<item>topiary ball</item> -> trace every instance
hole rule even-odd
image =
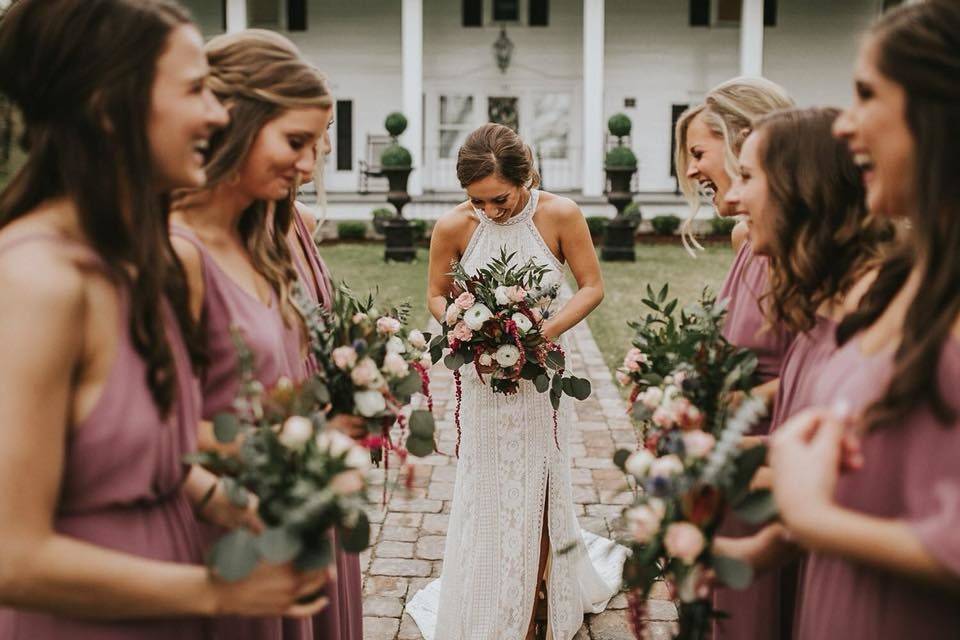
[[[637,159],[631,148],[620,146],[609,150],[606,155],[606,167],[611,168],[631,168],[635,169],[637,165]]]
[[[412,166],[412,157],[409,151],[399,144],[391,144],[382,151],[381,158],[381,167],[388,168],[395,168],[399,167],[403,168]]]
[[[385,121],[385,127],[387,131],[391,136],[396,137],[402,134],[405,130],[407,128],[408,122],[405,116],[399,112],[393,112],[388,115]]]
[[[622,113],[619,113],[612,116],[608,121],[608,129],[610,134],[619,138],[629,135],[632,128],[632,123],[628,116]]]

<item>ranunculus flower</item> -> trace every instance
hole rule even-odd
[[[634,347],[629,350],[626,355],[622,365],[630,371],[638,371],[641,369],[641,365],[646,364],[650,361],[645,354],[639,349]]]
[[[450,304],[447,308],[445,314],[445,323],[449,326],[455,324],[460,317],[462,310],[455,304]]]
[[[361,387],[377,387],[382,386],[383,382],[381,374],[378,370],[375,362],[369,358],[363,358],[351,371],[351,379],[354,384]]]
[[[517,312],[510,317],[516,325],[521,334],[525,334],[532,328],[533,324],[529,318],[525,314]]]
[[[644,390],[638,397],[638,398],[645,407],[651,410],[655,410],[660,406],[663,396],[663,391],[658,387],[651,386]]]
[[[628,526],[629,532],[637,543],[643,544],[649,542],[656,534],[659,530],[663,518],[656,511],[646,504],[628,508],[625,515]]]
[[[624,464],[625,470],[636,478],[641,479],[645,477],[651,465],[656,458],[649,450],[642,448],[632,453],[626,460]]]
[[[471,308],[476,302],[475,296],[468,292],[463,292],[455,299],[454,304],[458,307],[463,310],[467,310]]]
[[[453,338],[462,341],[469,341],[473,335],[472,329],[463,321],[461,321],[456,324],[451,333]]]
[[[672,557],[677,558],[687,564],[692,564],[704,549],[705,539],[699,528],[687,522],[674,522],[668,526],[664,538],[664,543],[667,553]]]
[[[412,347],[419,350],[425,348],[427,344],[424,334],[420,331],[415,329],[409,332],[408,341]]]
[[[385,399],[380,391],[373,390],[355,391],[353,398],[357,411],[361,416],[368,417],[373,417],[383,412],[386,408],[386,403]]]
[[[654,424],[662,428],[668,428],[674,425],[674,414],[663,407],[657,407],[654,412],[651,418]]]
[[[368,320],[369,316],[365,313],[359,312],[352,315],[352,322],[355,324],[360,324]]]
[[[684,465],[678,456],[674,454],[669,454],[653,460],[647,473],[651,477],[668,478],[682,473],[684,469]]]
[[[509,300],[514,303],[518,303],[522,301],[526,298],[527,293],[524,288],[518,285],[514,285],[507,288],[506,295]]]
[[[409,367],[407,363],[401,355],[397,353],[387,353],[384,359],[383,371],[396,378],[406,376],[409,371]]]
[[[704,431],[697,429],[683,433],[682,438],[687,455],[697,458],[704,458],[711,452],[716,442],[713,435]]]
[[[488,353],[481,353],[478,359],[478,362],[481,366],[488,367],[492,365],[494,361],[492,356]]]
[[[491,310],[481,303],[477,303],[464,313],[464,321],[469,328],[473,330],[477,330],[481,329],[484,323],[493,316]]]
[[[329,487],[336,494],[342,496],[347,496],[355,494],[363,490],[364,484],[364,477],[362,472],[352,468],[351,470],[343,471],[333,476],[330,480]],[[369,459],[369,453],[365,457]]]
[[[508,288],[505,286],[498,286],[494,291],[494,293],[497,304],[504,306],[509,305],[511,301],[508,292]]]
[[[278,436],[278,440],[286,447],[290,449],[298,449],[305,445],[313,435],[313,425],[310,419],[302,416],[292,416],[285,421]]]
[[[628,373],[620,369],[618,369],[615,374],[617,382],[622,386],[626,386],[630,384],[632,380]]]
[[[385,347],[387,353],[400,354],[406,352],[406,347],[402,339],[397,336],[391,336],[387,341]]]
[[[317,434],[316,443],[319,450],[327,452],[332,456],[339,456],[345,454],[357,445],[348,435],[336,430],[328,428]]]
[[[376,324],[378,332],[388,335],[392,335],[401,329],[401,324],[398,319],[387,316],[379,317]]]
[[[348,370],[356,364],[358,355],[355,349],[349,346],[342,346],[334,349],[331,354],[334,363],[336,367],[342,370]]]
[[[499,346],[493,357],[501,367],[508,368],[513,366],[520,360],[520,351],[515,345],[509,344]]]

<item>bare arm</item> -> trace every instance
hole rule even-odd
[[[0,267],[0,342],[7,349],[0,363],[0,550],[0,605],[67,615],[105,619],[214,614],[218,612],[241,611],[248,606],[277,613],[288,611],[303,580],[286,567],[259,567],[257,575],[261,582],[223,583],[213,578],[203,566],[154,561],[108,549],[56,533],[54,525],[66,452],[69,416],[76,375],[83,360],[83,329],[86,303],[83,277],[67,261],[56,259],[14,261],[10,254]]]
[[[554,339],[576,325],[598,306],[604,297],[603,282],[599,264],[586,221],[576,204],[566,199],[559,199],[551,205],[556,207],[556,223],[560,231],[560,248],[577,282],[578,290],[557,314],[544,323],[543,333],[549,339]]]
[[[731,233],[731,245],[735,254],[739,251],[744,242],[749,238],[749,228],[746,222],[740,220],[734,227]]]
[[[460,258],[460,245],[470,228],[470,221],[455,208],[441,217],[434,227],[431,237],[429,260],[427,297],[428,309],[435,319],[442,321],[447,304],[446,298],[452,286],[452,280],[448,275],[451,269],[451,263]]]

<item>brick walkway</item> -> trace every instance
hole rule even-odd
[[[405,602],[440,573],[456,470],[455,457],[437,454],[418,462],[412,489],[390,488],[386,509],[380,508],[383,473],[378,474],[380,484],[370,494],[375,503],[370,512],[374,545],[360,556],[364,580],[364,640],[420,640],[418,627],[404,611]],[[632,497],[623,475],[611,462],[615,448],[636,446],[636,439],[623,403],[589,329],[584,321],[569,333],[568,366],[575,375],[592,379],[593,393],[587,401],[575,402],[576,420],[571,436],[573,497],[581,526],[597,535],[616,538],[619,513]],[[456,433],[453,423],[452,374],[440,364],[431,373],[440,451],[452,455]],[[625,614],[625,595],[617,595],[603,614],[589,615],[575,640],[632,640]],[[670,622],[677,614],[664,589],[657,590],[648,606],[652,639],[670,638]]]

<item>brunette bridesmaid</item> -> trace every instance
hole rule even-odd
[[[289,565],[260,565],[250,578],[237,583],[223,583],[204,568],[193,514],[212,479],[205,471],[183,465],[182,457],[195,449],[200,397],[192,369],[201,359],[187,307],[185,283],[167,238],[163,196],[173,189],[204,185],[203,150],[212,132],[227,122],[226,112],[205,87],[208,72],[200,34],[179,5],[160,0],[19,0],[4,15],[0,27],[0,89],[22,110],[31,154],[0,197],[0,341],[5,345],[0,367],[0,547],[0,637],[12,640],[209,638],[211,629],[204,617],[225,612],[247,615],[311,615],[319,605],[294,603],[323,584],[322,574],[297,575]],[[235,516],[226,501],[215,498],[201,514],[225,525]]]
[[[826,364],[815,392],[816,404],[825,407],[845,406],[842,413],[811,409],[786,422],[774,435],[771,455],[776,502],[791,537],[809,550],[797,633],[801,640],[835,637],[853,640],[956,637],[960,624],[960,536],[960,386],[960,200],[954,158],[960,139],[960,5],[950,0],[928,0],[888,12],[878,21],[862,44],[855,71],[856,101],[835,124],[835,133],[847,142],[862,173],[871,214],[908,219],[911,227],[906,249],[885,262],[855,313],[844,319],[838,331],[839,349]],[[858,450],[845,445],[851,434],[859,438]]]

